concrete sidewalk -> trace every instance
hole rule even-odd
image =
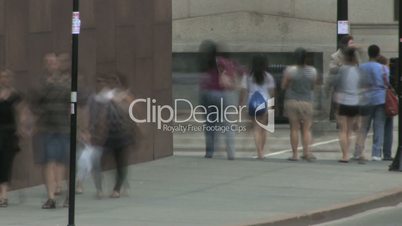
[[[94,198],[94,187],[89,180],[86,185],[84,194],[77,196],[77,205],[76,226],[88,225],[101,226],[126,226],[170,225],[174,226],[253,225],[304,225],[313,224],[352,214],[383,205],[397,204],[402,199],[402,173],[387,172],[388,162],[370,162],[364,166],[356,163],[341,164],[333,160],[323,160],[313,163],[301,162],[289,162],[280,158],[261,161],[250,159],[241,159],[229,161],[222,158],[214,159],[206,159],[199,157],[171,157],[152,162],[131,166],[129,174],[130,196],[117,199],[108,199],[98,200]],[[45,210],[40,209],[41,204],[45,199],[45,191],[43,185],[38,187],[11,192],[9,208],[0,209],[0,225],[46,226],[67,225],[67,209]],[[113,172],[105,172],[106,188],[111,188]],[[62,204],[62,197],[58,204]]]

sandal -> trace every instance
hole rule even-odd
[[[1,208],[5,208],[8,207],[8,199],[0,199],[0,206]]]
[[[57,186],[59,187],[56,187],[56,191],[54,193],[55,196],[60,196],[62,194],[62,190],[61,187]]]
[[[337,161],[340,163],[349,163],[349,161],[347,160],[341,160],[343,159]]]
[[[290,157],[286,160],[291,161],[298,161],[299,159],[291,157]]]
[[[55,209],[56,207],[56,205],[55,200],[51,199],[49,199],[42,205],[42,209]]]
[[[314,155],[310,154],[306,156],[304,155],[301,157],[302,159],[307,161],[310,162],[317,160],[317,159]]]

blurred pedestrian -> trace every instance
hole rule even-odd
[[[120,74],[106,74],[97,79],[101,84],[101,89],[96,98],[97,103],[93,103],[101,108],[98,112],[93,111],[96,109],[90,107],[90,118],[91,143],[94,145],[112,153],[113,159],[116,166],[116,177],[111,198],[120,198],[122,187],[128,188],[127,175],[127,168],[129,157],[129,152],[135,143],[136,141],[135,132],[133,122],[129,119],[128,109],[134,98],[126,86],[125,77]],[[99,183],[100,176],[94,179],[98,190],[98,195],[101,191],[101,183]],[[103,112],[100,120],[94,115],[99,113],[99,112]],[[92,120],[96,120],[98,122],[93,122]]]
[[[252,96],[258,95],[262,97],[261,101],[267,105],[268,101],[272,98],[275,91],[275,82],[273,76],[266,71],[268,67],[268,60],[266,56],[262,55],[258,55],[253,57],[250,75],[247,76],[243,76],[242,84],[242,88],[240,102],[240,106],[244,105],[245,96],[247,96],[247,101],[249,108],[250,108],[250,102],[254,101]],[[265,159],[264,151],[264,147],[266,142],[267,131],[265,129],[258,125],[257,121],[265,126],[268,122],[268,107],[269,106],[265,106],[265,110],[260,113],[255,112],[255,109],[249,109],[249,113],[253,123],[254,135],[255,143],[257,150],[257,159]]]
[[[288,67],[285,71],[282,85],[282,89],[286,90],[285,103],[285,111],[290,123],[290,138],[293,154],[288,160],[293,161],[298,161],[299,131],[301,133],[303,149],[303,154],[302,159],[309,161],[315,160],[316,158],[310,151],[310,144],[312,140],[311,129],[313,121],[313,92],[317,77],[317,72],[315,68],[306,64],[307,55],[307,51],[301,47],[295,50],[294,55],[297,65]]]
[[[238,73],[234,63],[228,59],[218,55],[218,51],[216,43],[207,39],[200,44],[200,53],[201,57],[200,62],[200,71],[203,72],[200,85],[200,104],[205,107],[206,111],[205,120],[205,125],[206,129],[204,130],[206,143],[206,151],[205,158],[212,158],[214,154],[217,142],[219,132],[217,127],[230,125],[226,117],[222,117],[225,109],[229,106],[234,104],[232,92],[237,86],[236,81]],[[234,130],[230,129],[224,132],[227,155],[228,160],[235,160]]]
[[[51,209],[56,208],[55,196],[61,194],[63,189],[63,181],[66,177],[66,166],[68,162],[69,152],[69,140],[70,92],[70,83],[69,76],[60,72],[60,62],[55,54],[47,54],[45,57],[45,67],[47,71],[46,83],[38,96],[36,104],[36,111],[38,115],[37,126],[38,134],[38,138],[36,146],[39,152],[37,162],[43,165],[43,173],[47,190],[48,200],[42,206],[43,209]]]
[[[337,114],[337,120],[339,127],[339,135],[340,145],[342,153],[342,157],[338,162],[345,163],[349,163],[349,150],[351,142],[351,136],[353,131],[359,131],[359,128],[354,128],[359,125],[358,121],[361,108],[360,97],[361,99],[360,93],[362,85],[362,74],[358,66],[358,60],[356,56],[356,50],[353,48],[347,48],[344,52],[344,62],[345,64],[340,67],[337,74],[332,81],[332,85],[334,88],[334,102],[338,105]]]
[[[11,177],[11,172],[15,155],[20,151],[19,143],[19,138],[28,133],[22,126],[20,122],[23,117],[22,114],[24,113],[22,99],[12,84],[13,74],[10,70],[2,70],[0,73],[0,207],[8,207],[8,195],[7,197],[8,188]]]
[[[97,198],[103,198],[102,173],[102,158],[104,150],[105,141],[107,137],[108,128],[107,125],[106,113],[107,107],[112,99],[112,89],[111,83],[115,82],[114,78],[110,78],[106,75],[100,75],[96,80],[95,93],[89,96],[87,106],[81,115],[85,115],[84,117],[88,120],[86,128],[81,131],[80,138],[83,149],[78,161],[77,183],[76,192],[80,195],[83,191],[83,182],[88,176],[88,174],[92,174],[96,190],[96,194]]]

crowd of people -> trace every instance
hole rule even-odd
[[[284,71],[279,84],[268,71],[269,63],[268,58],[262,54],[257,54],[252,58],[249,70],[219,53],[217,46],[213,41],[204,41],[200,47],[200,70],[202,74],[200,86],[200,102],[207,110],[205,124],[209,127],[232,124],[230,117],[222,117],[224,107],[236,105],[248,107],[248,112],[253,124],[255,145],[258,159],[264,159],[267,134],[266,125],[273,119],[269,117],[270,99],[277,95],[277,84],[281,85],[281,90],[285,92],[284,106],[285,114],[289,119],[292,154],[287,160],[292,161],[304,160],[313,162],[317,159],[311,151],[312,134],[311,130],[314,120],[314,97],[313,92],[317,83],[317,70],[307,63],[308,52],[303,48],[297,48],[294,52],[294,65],[290,65]],[[20,149],[19,140],[26,137],[32,137],[35,163],[40,164],[47,193],[47,199],[42,206],[43,209],[56,209],[56,197],[66,193],[69,188],[65,182],[68,170],[70,133],[70,55],[65,53],[60,54],[50,53],[44,56],[45,73],[38,91],[25,98],[13,85],[13,72],[9,70],[0,70],[0,207],[8,207],[7,193],[14,158]],[[352,133],[357,134],[352,158],[363,164],[369,161],[392,160],[392,148],[393,118],[385,113],[385,99],[386,91],[389,87],[389,71],[387,59],[380,54],[380,48],[374,44],[368,47],[369,62],[361,62],[362,50],[355,45],[352,36],[345,36],[341,41],[341,48],[331,56],[325,88],[332,101],[338,129],[341,154],[340,163],[348,163],[350,159],[349,153],[352,146]],[[129,150],[136,143],[135,126],[128,116],[128,109],[134,98],[127,86],[126,78],[117,72],[96,75],[96,87],[92,94],[80,93],[78,104],[79,120],[78,127],[80,155],[79,153],[76,192],[80,195],[84,190],[83,184],[87,177],[93,177],[97,198],[104,198],[102,176],[103,158],[109,152],[116,166],[116,176],[111,198],[119,198],[122,190],[129,188],[127,180],[127,169]],[[214,130],[205,130],[206,144],[205,158],[213,158],[219,132]],[[229,130],[224,133],[228,160],[235,160],[235,131]],[[371,126],[374,133],[370,159],[365,153],[365,143]],[[304,154],[299,158],[299,134]],[[240,90],[239,104],[234,98]],[[64,206],[68,206],[68,197],[65,198]]]
[[[294,64],[287,67],[284,71],[280,83],[276,82],[268,70],[269,62],[266,56],[261,54],[254,56],[251,62],[250,71],[234,63],[221,63],[230,60],[219,53],[217,45],[212,41],[203,41],[200,48],[202,78],[200,87],[201,93],[201,103],[207,109],[216,109],[218,116],[224,113],[217,105],[222,98],[225,104],[221,107],[225,108],[231,104],[228,97],[235,89],[240,90],[240,100],[239,106],[248,106],[250,118],[253,122],[254,136],[258,159],[265,159],[264,148],[266,143],[267,131],[264,125],[268,124],[269,100],[277,94],[276,84],[281,84],[281,90],[285,92],[284,105],[285,115],[289,119],[290,131],[290,143],[292,150],[292,156],[287,159],[291,161],[299,161],[298,147],[300,134],[303,151],[301,158],[307,161],[313,161],[317,159],[310,150],[312,139],[311,129],[313,124],[314,108],[314,89],[317,83],[317,70],[312,65],[308,65],[307,52],[305,48],[297,48],[294,52]],[[369,46],[367,53],[369,57],[369,62],[361,62],[364,51],[355,44],[352,36],[348,35],[341,38],[340,47],[330,58],[329,71],[324,89],[331,100],[339,134],[339,141],[341,153],[339,163],[347,163],[352,159],[364,165],[368,160],[379,161],[383,160],[388,161],[392,160],[392,152],[393,116],[386,115],[385,108],[386,91],[389,87],[390,71],[387,59],[380,54],[380,48],[376,45]],[[206,158],[212,158],[218,133],[217,131],[205,131],[206,141]],[[229,131],[225,133],[227,147],[228,159],[233,161],[235,152],[233,141],[234,134]],[[370,158],[365,153],[365,143],[371,126],[373,129],[373,144]],[[356,137],[352,158],[350,159],[349,155],[353,133]],[[227,124],[231,121],[227,120],[219,123]],[[218,107],[214,108],[208,108],[212,105]],[[225,85],[231,83],[239,85]]]
[[[14,158],[20,149],[19,140],[25,138],[32,140],[34,162],[41,166],[43,178],[47,194],[47,200],[42,204],[43,209],[56,209],[56,196],[65,195],[64,207],[68,207],[68,182],[67,184],[70,147],[70,96],[71,74],[70,69],[71,63],[69,54],[65,53],[58,54],[49,53],[44,56],[44,69],[45,73],[41,78],[41,86],[27,95],[23,95],[16,89],[13,72],[6,70],[0,71],[0,207],[8,207],[7,191],[11,177]],[[102,180],[103,156],[109,153],[116,167],[116,179],[110,198],[119,198],[121,190],[128,188],[127,175],[128,151],[135,141],[135,129],[132,123],[128,123],[129,117],[127,113],[129,104],[134,100],[126,85],[125,77],[119,73],[97,74],[95,91],[91,94],[85,91],[81,92],[78,98],[78,146],[79,153],[76,191],[79,194],[83,192],[83,181],[89,176],[93,176],[98,198],[104,197],[102,186]],[[83,76],[79,76],[81,81]]]

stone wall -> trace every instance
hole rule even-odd
[[[156,98],[159,104],[171,104],[171,51],[172,9],[171,0],[86,0],[80,2],[82,26],[79,43],[79,94],[94,87],[95,77],[99,73],[119,72],[126,76],[128,85],[136,98]],[[42,58],[45,54],[51,52],[71,52],[71,19],[72,1],[48,0],[0,0],[0,66],[16,71],[16,81],[23,93],[29,96],[31,91],[41,86],[39,77],[43,74]],[[140,125],[141,133],[136,150],[132,152],[130,163],[148,161],[172,155],[172,134],[159,131],[154,124]],[[24,147],[15,160],[14,184],[18,186],[32,185],[40,182],[40,170],[33,162],[31,145],[32,140],[22,141]]]

